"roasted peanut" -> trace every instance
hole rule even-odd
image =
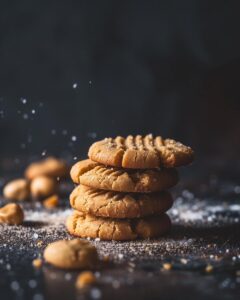
[[[25,176],[30,180],[37,177],[42,176],[47,176],[56,178],[58,177],[62,177],[66,176],[68,172],[68,168],[66,164],[63,160],[57,159],[53,157],[49,157],[41,161],[33,163],[29,165],[25,172]]]
[[[55,193],[57,188],[57,184],[55,180],[52,178],[44,176],[40,176],[33,179],[30,185],[30,190],[33,197],[37,198],[41,198],[49,196]]]
[[[6,199],[15,200],[24,200],[28,199],[30,195],[29,184],[27,180],[25,179],[16,179],[6,184],[6,185],[3,190],[3,194]]]
[[[10,203],[0,208],[0,223],[5,223],[11,225],[18,225],[22,223],[24,218],[24,214],[22,209],[20,205],[12,203]]]
[[[47,262],[57,267],[65,269],[74,269],[94,267],[98,261],[98,256],[96,248],[92,244],[87,241],[78,239],[72,240],[60,240],[52,243],[47,246],[44,252],[44,257]]]
[[[95,283],[96,282],[96,278],[94,274],[90,271],[87,271],[83,272],[77,277],[75,285],[77,289],[80,289],[86,287]]]
[[[36,268],[37,268],[37,269],[42,267],[42,260],[39,258],[37,258],[32,261],[32,265]]]
[[[57,207],[59,203],[59,199],[58,195],[54,194],[56,195],[53,195],[45,199],[43,202],[44,207],[49,209]]]

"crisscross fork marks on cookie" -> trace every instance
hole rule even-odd
[[[178,177],[176,169],[156,169],[146,170],[122,169],[111,167],[109,167],[95,163],[90,160],[85,160],[77,163],[72,167],[71,174],[72,180],[76,183],[81,184],[97,189],[109,190],[123,192],[132,192],[143,193],[154,192],[164,190],[169,188],[173,186],[178,182]]]
[[[107,138],[101,141],[96,142],[89,148],[89,156],[92,160],[106,165],[118,167],[131,168],[135,169],[156,168],[163,166],[168,168],[171,167],[176,167],[188,164],[193,161],[193,150],[177,141],[170,139],[164,139],[160,136],[155,137],[151,134],[144,136],[139,135],[135,136],[130,135],[125,138],[121,137],[111,138]]]

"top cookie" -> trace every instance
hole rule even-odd
[[[135,136],[130,135],[125,138],[119,136],[115,138],[105,138],[105,139],[94,143],[90,148],[88,154],[90,159],[105,165],[127,168],[139,169],[163,167],[168,168],[176,167],[188,164],[192,162],[194,153],[191,148],[171,139],[164,139],[160,136],[153,137],[150,133],[149,135],[143,136],[139,135]]]

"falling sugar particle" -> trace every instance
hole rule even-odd
[[[66,134],[68,133],[66,129],[64,129],[63,131],[62,129],[62,134],[64,135],[68,135]]]
[[[92,81],[90,79],[89,84],[90,85],[92,85]]]
[[[77,156],[76,156],[72,158],[74,159],[72,160],[77,160]]]
[[[20,98],[20,101],[24,104],[26,104],[27,103],[27,99],[25,98]]]
[[[47,152],[47,151],[48,150],[43,150],[42,154],[40,155],[45,156]]]
[[[54,129],[52,129],[51,132],[52,135],[56,135],[56,130]]]
[[[79,86],[77,85],[79,84],[75,83],[72,85],[73,89],[75,89]]]
[[[6,264],[6,268],[7,270],[11,270],[11,265],[10,264]]]
[[[26,149],[26,144],[24,143],[23,142],[20,146],[21,149]]]
[[[32,109],[31,113],[32,111],[32,114],[34,114],[36,113],[35,109]]]
[[[77,137],[76,136],[72,136],[71,139],[74,143],[77,139]]]
[[[26,120],[29,118],[27,113],[24,113],[23,115],[23,119]]]

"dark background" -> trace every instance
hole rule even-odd
[[[17,163],[22,156],[40,156],[44,152],[62,156],[83,157],[90,143],[106,136],[152,133],[174,138],[192,146],[197,153],[198,161],[211,160],[238,167],[240,144],[239,140],[240,130],[240,78],[239,74],[240,60],[240,45],[239,36],[240,22],[238,1],[49,1],[0,1],[0,149],[1,161],[7,158],[14,159]],[[27,103],[23,104],[21,98],[26,99]],[[77,88],[73,88],[73,83],[77,83]]]

